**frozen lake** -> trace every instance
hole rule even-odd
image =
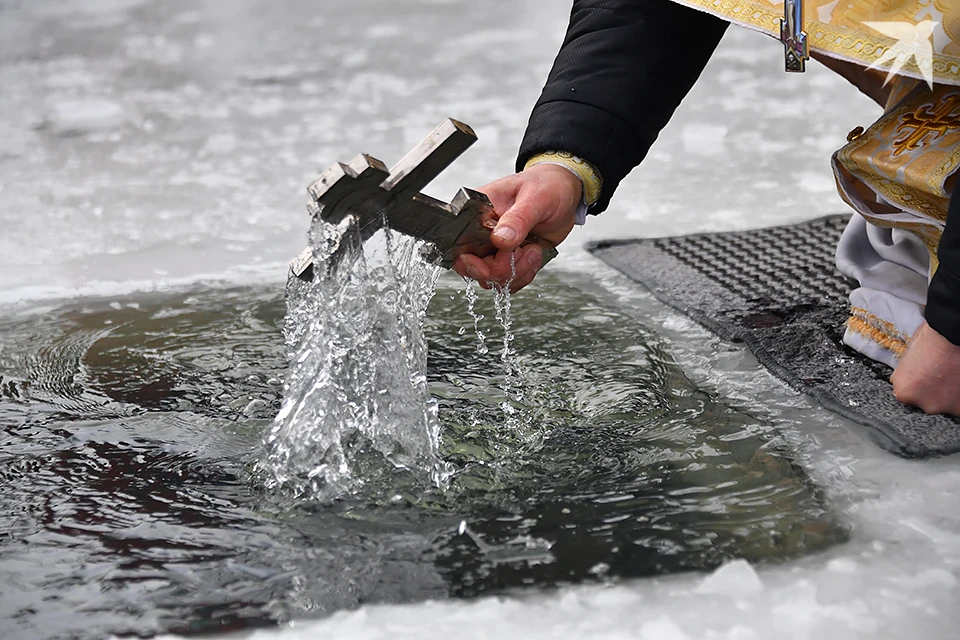
[[[135,296],[197,288],[225,310],[243,287],[252,287],[270,313],[254,310],[260,299],[235,303],[256,319],[273,322],[288,260],[302,248],[307,225],[305,188],[326,166],[364,151],[392,164],[446,116],[463,120],[478,132],[480,141],[427,191],[448,200],[461,185],[476,186],[512,171],[516,147],[565,27],[569,3],[555,0],[431,0],[281,1],[0,0],[0,299],[6,336],[0,336],[0,365],[19,349],[32,356],[29,336],[45,336],[40,319],[59,321],[66,297],[115,301],[110,321],[127,319]],[[827,161],[852,127],[872,123],[878,108],[815,63],[805,75],[784,75],[779,44],[757,35],[731,29],[703,77],[644,162],[622,185],[609,211],[572,234],[540,287],[548,302],[557,303],[571,286],[600,306],[633,318],[703,392],[770,426],[849,530],[850,541],[786,562],[730,566],[712,575],[694,572],[476,598],[355,607],[325,618],[257,632],[256,637],[447,638],[680,638],[953,637],[960,618],[957,578],[960,573],[960,471],[951,459],[909,463],[880,451],[857,430],[777,383],[738,348],[721,343],[630,285],[579,248],[592,239],[754,227],[796,221],[842,211]],[[3,631],[12,618],[54,606],[31,604],[27,556],[11,545],[0,553],[0,636],[36,637],[37,621]],[[8,444],[17,440],[22,413],[0,397],[0,412]],[[50,621],[52,635],[82,626],[65,605]],[[516,334],[525,335],[524,300],[536,300],[537,286],[517,297]],[[258,433],[253,429],[224,447],[256,446]],[[88,424],[73,437],[113,440]],[[441,279],[441,291],[453,295],[459,284],[450,276]],[[192,304],[187,296],[166,299],[169,308]],[[67,544],[49,563],[70,562]],[[38,318],[36,333],[27,332],[23,318]],[[7,465],[18,452],[2,444]]]

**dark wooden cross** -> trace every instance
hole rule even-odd
[[[785,71],[790,72],[805,72],[805,62],[809,57],[809,46],[806,33],[803,29],[804,23],[804,17],[803,0],[784,0],[784,17],[780,22],[781,33],[780,38],[784,45],[785,51]]]
[[[485,194],[463,187],[448,204],[419,192],[477,140],[476,135],[470,126],[448,118],[389,171],[381,161],[366,154],[360,154],[347,164],[337,162],[307,189],[313,201],[308,207],[309,214],[335,225],[351,215],[364,241],[385,225],[395,231],[431,243],[423,255],[430,262],[449,269],[460,254],[469,253],[483,257],[497,252],[489,237],[499,217]],[[313,278],[313,254],[309,246],[290,265],[292,275],[307,282]],[[524,244],[536,242],[543,248],[543,265],[558,254],[555,247],[547,241],[530,234]]]

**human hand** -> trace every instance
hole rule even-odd
[[[947,414],[960,416],[960,346],[954,345],[924,322],[913,335],[891,378],[894,395],[900,402],[917,407],[929,414]]]
[[[495,254],[484,257],[466,253],[457,258],[453,268],[459,275],[479,281],[482,287],[488,288],[493,284],[504,286],[510,281],[510,291],[515,293],[533,280],[542,263],[542,248],[533,243],[518,250],[515,257],[515,275],[511,278],[511,255],[531,232],[556,245],[565,239],[574,226],[576,211],[582,197],[582,184],[576,176],[564,167],[543,163],[530,167],[522,172],[501,178],[478,189],[487,195],[499,217],[496,228],[492,231],[491,240],[497,250]]]

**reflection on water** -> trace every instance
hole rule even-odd
[[[0,319],[0,548],[0,636],[11,637],[100,637],[106,634],[233,629],[374,602],[399,602],[707,568],[733,556],[771,563],[821,549],[846,539],[815,488],[770,438],[769,426],[691,386],[653,337],[627,316],[547,276],[538,288],[513,297],[515,380],[507,381],[497,354],[479,355],[472,319],[456,282],[443,280],[428,315],[429,383],[442,423],[441,454],[455,469],[448,490],[435,492],[417,476],[383,464],[360,470],[368,480],[358,493],[330,504],[280,505],[252,471],[280,401],[286,368],[282,328],[284,305],[279,288],[201,289],[8,312]],[[502,340],[489,294],[476,302],[491,347]],[[512,386],[510,404],[523,429],[504,429],[504,388]]]

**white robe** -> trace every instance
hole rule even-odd
[[[923,322],[929,279],[929,252],[919,237],[906,230],[882,228],[872,224],[859,215],[854,215],[841,237],[836,252],[836,263],[840,272],[861,285],[849,295],[854,318],[859,318],[862,322],[848,324],[844,337],[845,344],[871,358],[894,367],[909,339]],[[866,325],[876,331],[869,336],[862,330]]]

